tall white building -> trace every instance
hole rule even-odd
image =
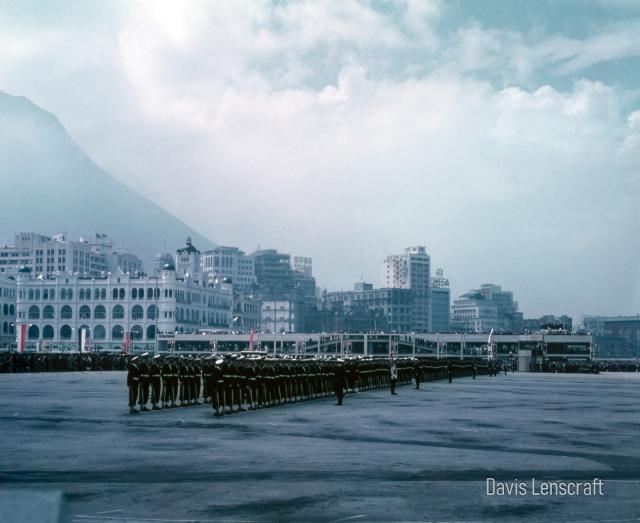
[[[485,333],[498,328],[498,306],[481,293],[475,292],[470,292],[455,300],[452,306],[452,311],[453,321],[457,328],[468,332]]]
[[[0,270],[17,270],[24,266],[29,268],[37,275],[48,277],[65,274],[77,274],[81,276],[101,276],[109,272],[114,273],[133,273],[142,271],[142,262],[138,257],[125,250],[115,247],[112,241],[104,235],[96,234],[94,238],[73,240],[63,233],[50,237],[35,233],[21,233],[15,235],[14,244],[5,246],[0,248]]]
[[[10,347],[15,340],[16,303],[16,280],[14,276],[6,273],[0,273],[0,347]]]
[[[430,332],[446,332],[449,330],[450,316],[450,295],[449,280],[445,278],[443,269],[437,269],[435,276],[430,279],[429,297],[430,305]]]
[[[203,252],[201,256],[201,268],[202,272],[209,274],[213,277],[221,280],[226,278],[230,280],[235,289],[247,289],[256,283],[255,269],[253,257],[247,255],[241,250],[235,247],[223,246],[219,246],[214,249]]]
[[[67,275],[50,278],[35,277],[27,267],[19,272],[17,282],[17,333],[25,326],[27,348],[79,350],[80,332],[85,331],[87,348],[121,350],[126,346],[140,350],[149,350],[154,347],[157,333],[190,333],[208,329],[229,328],[231,324],[232,292],[229,285],[213,285],[199,273],[180,278],[172,264],[166,264],[160,272],[153,276],[136,277],[126,274],[95,278]]]
[[[383,287],[408,289],[412,290],[412,330],[425,331],[430,330],[429,293],[430,269],[430,258],[424,246],[406,247],[404,253],[399,255],[390,255],[385,258],[382,268],[382,277]]]

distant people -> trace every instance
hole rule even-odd
[[[448,383],[452,383],[453,377],[453,367],[451,362],[448,362],[447,365],[447,371]]]

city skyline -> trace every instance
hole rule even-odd
[[[452,297],[491,281],[513,291],[528,317],[546,314],[637,314],[640,310],[639,217],[637,208],[640,159],[639,45],[640,9],[632,2],[600,1],[585,7],[577,2],[517,4],[498,2],[475,7],[472,2],[406,2],[395,3],[327,2],[183,4],[179,8],[169,3],[94,3],[63,10],[29,3],[7,4],[0,15],[4,53],[0,60],[0,90],[26,97],[56,115],[82,149],[111,174],[220,245],[236,245],[250,253],[258,245],[311,257],[321,287],[350,289],[356,280],[377,281],[381,259],[410,245],[425,245],[435,267],[443,267],[451,279]]]

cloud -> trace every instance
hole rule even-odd
[[[514,290],[527,316],[549,312],[631,312],[640,308],[638,256],[640,118],[632,96],[611,82],[579,80],[564,88],[535,80],[541,69],[559,75],[634,52],[615,41],[629,41],[633,21],[578,41],[561,35],[530,34],[472,24],[449,33],[438,30],[445,12],[439,2],[402,2],[387,11],[370,2],[237,2],[120,4],[108,24],[94,19],[76,40],[65,23],[36,31],[34,40],[9,34],[13,59],[0,58],[1,88],[27,96],[57,113],[79,143],[104,167],[218,242],[238,245],[249,250],[258,245],[313,256],[318,281],[333,288],[347,288],[361,276],[376,280],[382,256],[408,245],[426,243],[435,265],[445,267],[457,294],[490,280]],[[595,51],[612,34],[610,50]]]

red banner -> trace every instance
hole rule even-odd
[[[26,337],[27,329],[27,325],[25,324],[20,324],[19,326],[18,324],[17,337],[17,348],[18,352],[24,352],[25,346]]]

